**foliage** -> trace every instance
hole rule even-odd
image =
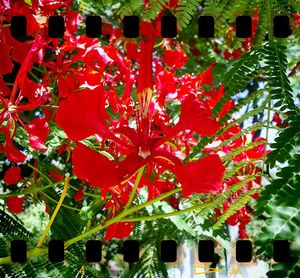
[[[26,1],[21,5],[28,14],[62,13],[67,19],[67,35],[61,40],[47,37],[45,23],[30,22],[36,28],[25,43],[11,39],[6,24],[17,6],[0,6],[6,11],[0,42],[6,41],[12,43],[2,44],[5,65],[0,69],[0,135],[1,177],[3,208],[0,212],[0,274],[27,277],[109,277],[109,263],[122,255],[121,245],[124,238],[140,239],[141,257],[137,264],[122,264],[124,277],[167,277],[167,265],[159,261],[159,244],[162,239],[174,239],[180,244],[209,238],[219,242],[227,252],[232,252],[233,244],[227,232],[226,225],[238,225],[240,238],[248,237],[246,229],[254,209],[254,222],[265,218],[265,224],[257,236],[256,257],[268,260],[272,257],[271,242],[275,239],[288,239],[294,243],[299,233],[299,197],[298,193],[300,156],[299,152],[300,132],[299,110],[295,90],[288,76],[297,71],[299,60],[288,62],[287,51],[300,38],[296,22],[292,23],[295,37],[285,40],[275,40],[272,35],[272,15],[279,13],[296,13],[297,1],[273,0],[256,1],[232,0],[144,1],[134,0],[114,2],[109,0],[87,2],[81,0],[71,5],[57,1],[57,6],[37,5],[38,1]],[[44,206],[53,222],[40,247],[36,247],[42,236],[26,229],[24,223],[10,212],[19,213],[23,210],[30,215],[31,207],[38,203]],[[77,9],[83,14],[100,14],[105,22],[104,35],[99,40],[73,36],[84,33],[84,27],[77,17]],[[189,25],[196,22],[199,15],[214,15],[217,39],[196,41]],[[234,17],[244,14],[254,15],[258,12],[258,26],[253,25],[254,32],[250,40],[234,38]],[[172,13],[177,17],[179,36],[173,40],[161,40],[156,29],[160,16]],[[9,264],[9,241],[14,238],[28,238],[29,257],[27,263]],[[141,27],[142,39],[132,40],[124,38],[119,27],[124,16],[135,14],[142,17]],[[99,238],[104,244],[104,261],[95,267],[85,261],[85,240]],[[268,275],[272,277],[292,277],[299,272],[299,250],[294,245],[291,263],[273,265]],[[51,239],[63,239],[65,243],[65,262],[54,264],[48,262],[46,243]],[[278,130],[278,136],[272,144],[269,134],[271,129]],[[8,171],[20,169],[19,180]],[[278,168],[274,179],[269,171],[270,167]],[[24,195],[20,205],[17,195]],[[15,51],[24,46],[24,53]],[[165,137],[165,144],[157,145]],[[20,64],[18,71],[13,64]]]
[[[261,196],[256,205],[256,216],[263,216],[267,219],[264,222],[265,224],[258,235],[256,243],[258,247],[257,256],[265,256],[268,258],[272,258],[272,241],[279,239],[288,240],[292,243],[298,240],[300,219],[299,216],[299,203],[300,201],[299,194],[297,194],[300,177],[300,155],[299,151],[300,141],[299,130],[300,124],[298,115],[289,117],[289,127],[283,131],[271,146],[274,150],[269,154],[267,162],[274,167],[276,162],[284,163],[284,166],[277,172],[277,178],[265,187],[261,194]],[[286,264],[282,263],[272,266],[272,270],[268,273],[269,277],[293,277],[299,273],[299,246],[292,246],[290,262]]]

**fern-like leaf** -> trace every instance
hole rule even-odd
[[[275,107],[283,106],[281,108],[282,111],[286,109],[295,110],[296,108],[293,97],[290,82],[287,76],[287,58],[285,53],[286,51],[286,47],[277,43],[272,42],[264,46],[262,50],[265,55],[266,62],[268,66],[268,70],[267,73],[270,87],[272,88],[271,93],[271,99],[276,100]]]
[[[223,96],[213,108],[213,117],[217,117],[222,108],[226,101],[232,98],[234,94],[238,93],[240,90],[244,89],[250,80],[252,80],[255,75],[257,66],[259,65],[262,54],[260,48],[252,52],[249,52],[240,57],[240,59],[235,62],[227,71],[224,76],[222,82],[225,86],[226,90]]]
[[[168,0],[150,0],[148,4],[148,6],[144,12],[143,17],[143,19],[147,21],[151,21],[155,19],[162,10],[165,5],[170,1]]]
[[[2,210],[0,210],[0,233],[5,236],[14,236],[18,237],[22,239],[28,238],[32,233],[25,229],[21,222],[17,220],[4,211]]]
[[[199,0],[180,0],[176,9],[176,15],[178,23],[178,27],[180,31],[181,30],[187,26],[190,22],[195,14],[196,14],[198,6],[199,6]]]
[[[120,9],[117,12],[118,16],[119,14],[122,19],[125,16],[131,16],[138,12],[140,10],[143,4],[143,2],[139,0],[130,0],[126,2],[126,4],[121,5]]]

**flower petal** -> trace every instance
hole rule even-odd
[[[108,129],[107,128],[104,115],[106,115],[104,108],[104,104],[105,100],[99,92],[93,91],[88,92],[84,91],[74,94],[70,95],[66,100],[62,100],[56,114],[56,121],[64,130],[70,139],[76,141],[82,140],[86,138],[95,134],[98,134]]]
[[[212,82],[213,78],[212,71],[214,67],[216,64],[217,63],[212,63],[208,68],[208,69],[201,74],[201,84],[203,84],[210,85]]]
[[[176,129],[185,130],[189,129],[199,133],[200,135],[205,136],[211,136],[215,134],[220,127],[220,124],[212,117],[212,113],[210,109],[207,104],[199,100],[196,96],[192,94],[188,94],[182,101],[180,118],[178,123],[175,127]]]
[[[258,159],[263,157],[265,150],[265,139],[261,137],[258,137],[254,139],[253,142],[262,142],[262,144],[260,144],[257,146],[253,148],[248,150],[245,152],[248,157],[248,158],[253,159]]]
[[[84,195],[85,196],[83,192],[83,186],[81,186],[76,192],[74,196],[74,200],[77,202],[78,202],[84,199]]]
[[[176,50],[167,49],[164,53],[163,60],[167,65],[167,66],[171,68],[174,67],[177,69],[179,69],[183,67],[186,63],[188,59],[186,54],[185,53],[182,49],[174,49]]]
[[[21,213],[23,210],[23,202],[26,198],[26,196],[24,196],[20,198],[17,196],[9,196],[7,199],[7,206],[9,210],[15,213]]]
[[[101,188],[106,188],[117,185],[127,179],[137,171],[145,163],[144,159],[134,154],[127,156],[125,160],[119,162],[111,161],[107,157],[96,152],[81,144],[79,144],[74,150],[72,155],[73,165],[73,170],[76,175],[79,179],[84,180],[92,184],[93,186]]]
[[[134,223],[130,222],[118,222],[111,225],[107,228],[104,240],[111,240],[112,238],[116,238],[120,239],[128,237],[134,228]]]
[[[5,150],[7,158],[9,161],[17,163],[23,163],[27,157],[26,155],[19,150],[14,146],[11,138],[7,139],[5,147]]]
[[[193,193],[210,193],[219,191],[222,187],[222,182],[225,171],[226,170],[221,160],[217,154],[212,154],[196,162],[191,162],[186,165],[174,166],[173,169],[174,172],[182,186],[183,197],[187,197]]]
[[[44,144],[48,136],[50,131],[49,126],[45,119],[43,118],[36,118],[38,119],[34,119],[26,129],[28,133],[29,137],[29,142],[31,147],[37,150],[47,150],[47,148]]]
[[[21,171],[20,167],[16,166],[12,166],[14,167],[10,167],[6,172],[4,177],[4,181],[5,181],[7,185],[12,185],[18,182],[21,178]]]

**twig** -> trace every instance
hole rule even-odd
[[[47,225],[45,230],[40,238],[40,239],[37,245],[37,248],[41,248],[44,241],[48,233],[55,218],[61,206],[66,195],[70,179],[70,175],[68,172],[65,176],[65,181],[63,191],[58,203]]]

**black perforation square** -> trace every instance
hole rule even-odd
[[[273,243],[273,257],[274,261],[279,262],[288,262],[290,257],[290,253],[289,248],[290,250],[290,245],[289,241],[285,240],[274,240]]]
[[[64,244],[63,240],[50,240],[48,244],[48,259],[49,261],[54,263],[58,262],[62,262],[64,259]]]
[[[252,18],[249,16],[238,16],[236,19],[236,37],[241,38],[250,38],[252,33]]]
[[[198,19],[198,34],[199,38],[210,38],[214,37],[214,17],[212,16],[200,16]]]
[[[62,38],[64,35],[65,28],[64,25],[64,18],[61,16],[50,16],[48,20],[48,33],[49,37],[54,38]]]
[[[102,258],[102,245],[101,241],[97,240],[88,240],[86,243],[86,261],[89,262],[100,262]]]
[[[27,260],[27,245],[25,240],[12,240],[11,243],[11,250],[10,248],[11,256],[11,261],[14,262],[23,262]]]
[[[289,18],[286,16],[278,15],[273,18],[273,31],[274,37],[279,38],[286,38],[292,34],[292,30],[290,29],[289,22]]]
[[[87,16],[86,19],[86,36],[90,38],[97,38],[101,37],[102,31],[102,20],[100,16]]]
[[[161,36],[164,38],[175,38],[177,34],[177,20],[175,16],[162,16],[161,19]]]
[[[125,16],[123,20],[123,34],[125,38],[137,38],[139,35],[139,17],[137,16]]]
[[[123,251],[123,257],[125,262],[137,262],[139,259],[139,241],[135,240],[126,240],[125,242],[124,240]]]
[[[214,242],[211,240],[200,240],[198,244],[198,260],[201,262],[212,262],[214,259]]]
[[[11,24],[10,28],[11,36],[17,39],[21,39],[26,38],[27,34],[27,18],[24,16],[12,16],[11,20]]]
[[[175,240],[165,240],[161,241],[161,249],[160,251],[161,261],[166,262],[175,262],[177,259],[177,244]]]
[[[252,242],[249,240],[238,240],[236,243],[236,261],[239,262],[243,263],[244,262],[250,262],[252,259]]]

